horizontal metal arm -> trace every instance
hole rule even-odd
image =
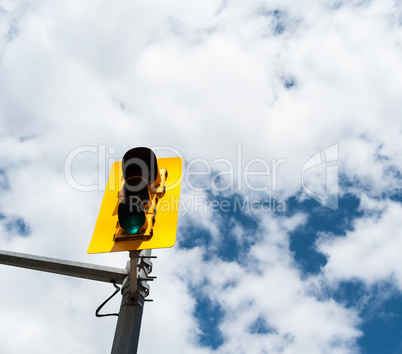
[[[115,268],[111,267],[90,264],[64,260],[33,255],[0,250],[0,264],[25,268],[42,271],[59,274],[82,278],[106,282],[110,282],[114,281],[118,284],[122,284],[123,280],[128,276],[128,269]]]

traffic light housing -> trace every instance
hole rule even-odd
[[[111,170],[93,235],[87,253],[98,253],[171,247],[175,244],[182,168],[182,159],[178,157],[157,159],[153,151],[149,148],[139,147],[127,151],[122,160],[113,164]]]

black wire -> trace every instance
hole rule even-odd
[[[120,291],[120,287],[117,286],[115,281],[113,279],[112,283],[116,290],[115,291],[112,295],[108,298],[97,308],[95,313],[96,317],[116,316],[120,315],[117,313],[103,314],[99,314],[99,312],[108,301],[113,297]]]

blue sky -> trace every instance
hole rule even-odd
[[[111,165],[135,145],[153,147],[158,157],[181,156],[185,159],[177,238],[174,248],[155,250],[154,272],[159,278],[150,285],[153,302],[145,305],[139,353],[398,353],[402,351],[402,266],[401,115],[402,8],[397,1],[230,1],[137,3],[128,1],[38,1],[5,1],[0,4],[0,249],[124,268],[128,253],[86,254]],[[109,353],[115,327],[115,318],[96,319],[93,311],[113,291],[111,285],[1,266],[0,321],[0,353]],[[119,298],[107,305],[112,313],[119,307]]]

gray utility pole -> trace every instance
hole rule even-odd
[[[112,350],[112,354],[126,354],[137,353],[141,322],[145,298],[149,295],[149,286],[146,281],[151,281],[156,278],[148,276],[152,271],[151,250],[142,250],[141,252],[135,251],[130,251],[130,277],[126,279],[122,286],[122,294],[123,294],[121,306],[118,318]]]
[[[122,284],[122,300],[112,348],[112,354],[133,354],[137,353],[138,344],[143,310],[145,299],[149,294],[149,286],[147,282],[157,278],[148,276],[152,271],[152,263],[150,259],[155,257],[151,256],[151,250],[135,251],[130,251],[130,259],[125,269],[102,266],[38,256],[0,250],[0,264],[25,268],[59,274],[100,281]],[[102,306],[96,311],[99,311]]]

